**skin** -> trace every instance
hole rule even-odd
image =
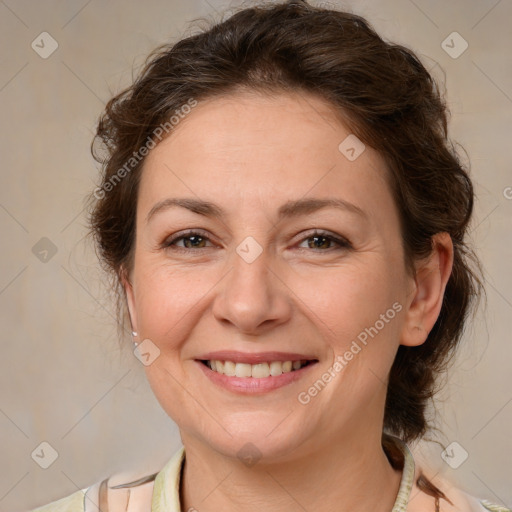
[[[146,158],[138,196],[134,264],[124,281],[132,325],[140,340],[150,339],[161,353],[145,370],[153,392],[168,415],[178,424],[187,454],[181,490],[182,509],[255,511],[265,509],[276,511],[317,510],[390,511],[397,496],[401,473],[392,469],[380,445],[387,377],[399,345],[415,346],[423,343],[438,317],[454,256],[450,236],[437,234],[432,256],[416,264],[416,277],[406,271],[400,233],[398,212],[385,177],[387,170],[382,157],[369,146],[355,161],[349,161],[337,147],[351,133],[332,113],[332,107],[319,97],[303,94],[262,95],[248,91],[202,101]],[[194,360],[202,353],[219,350],[234,350],[247,353],[278,351],[311,354],[318,360],[300,379],[271,392],[251,395],[231,392],[212,383]],[[305,406],[297,398],[331,367],[337,355],[343,355],[361,332],[374,324],[396,302],[402,310]],[[364,217],[345,210],[328,208],[277,222],[277,210],[284,202],[304,198],[340,198],[362,209]],[[180,207],[162,210],[146,222],[147,215],[157,202],[172,197],[189,197],[213,202],[225,210],[225,218],[206,217]],[[203,230],[205,237],[196,249],[189,238],[166,248],[161,245],[173,235],[194,228]],[[250,235],[264,251],[249,264],[235,250]],[[254,466],[246,466],[236,455],[247,442],[256,447],[261,457]],[[314,246],[313,227],[350,240],[350,249],[322,239]]]

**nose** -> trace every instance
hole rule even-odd
[[[235,251],[233,253],[231,270],[222,282],[222,287],[218,290],[213,307],[213,314],[218,321],[233,326],[240,332],[250,335],[260,335],[290,320],[292,309],[292,292],[285,283],[282,267],[280,273],[277,263],[271,261],[267,251],[263,251],[253,262],[248,262]]]

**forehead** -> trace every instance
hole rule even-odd
[[[304,93],[289,93],[269,96],[250,91],[203,100],[174,128],[173,132],[150,152],[145,161],[139,193],[139,208],[147,212],[155,202],[169,196],[193,196],[225,204],[227,210],[239,211],[243,207],[277,207],[286,201],[308,195],[349,197],[370,209],[389,207],[390,195],[386,180],[386,168],[382,157],[368,145],[355,160],[348,160],[343,142],[354,137],[332,105],[317,96]]]
[[[252,161],[259,156],[263,159],[272,156],[286,156],[299,161],[305,156],[317,159],[322,153],[324,158],[337,149],[339,137],[350,133],[344,125],[339,121],[337,113],[333,106],[317,96],[299,92],[274,94],[245,91],[234,94],[218,96],[201,101],[175,128],[169,137],[156,148],[151,157],[157,156],[168,146],[179,146],[181,151],[197,149],[207,152],[213,157],[230,159],[234,157],[242,158],[245,153]],[[257,148],[258,154],[247,152],[252,148]],[[194,154],[188,154],[189,159],[194,158]]]

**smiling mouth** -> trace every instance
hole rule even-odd
[[[203,360],[200,362],[215,372],[229,377],[250,378],[258,379],[272,377],[276,377],[286,373],[294,372],[318,361],[315,360],[278,361],[264,362],[254,364],[242,363],[230,361],[212,360]]]

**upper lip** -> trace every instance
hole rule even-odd
[[[305,354],[281,352],[274,351],[270,352],[248,353],[230,350],[225,350],[221,351],[210,352],[196,358],[199,360],[207,360],[230,361],[237,363],[256,364],[264,362],[281,361],[294,361],[306,360],[310,361],[318,359],[313,356]]]

